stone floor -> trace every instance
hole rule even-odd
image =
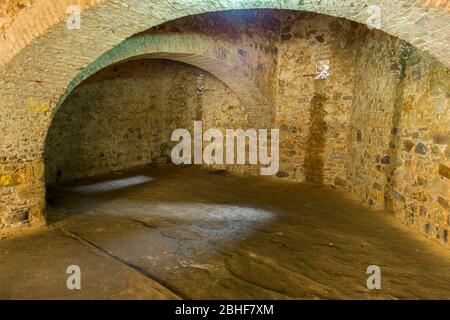
[[[359,206],[351,195],[327,187],[307,186],[276,178],[242,178],[216,171],[205,171],[195,168],[159,168],[109,177],[107,183],[91,180],[80,181],[81,185],[51,192],[49,214],[51,226],[0,240],[0,299],[30,298],[53,299],[175,299],[179,298],[198,299],[415,299],[450,299],[450,251],[402,225],[386,213],[369,211]],[[69,291],[66,286],[66,268],[73,263],[81,268],[81,290]],[[382,274],[382,290],[368,290],[366,269],[370,265],[380,265]]]

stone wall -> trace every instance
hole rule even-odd
[[[366,205],[379,209],[385,209],[385,189],[387,185],[387,176],[391,170],[390,139],[393,134],[393,127],[399,127],[392,122],[398,121],[398,117],[394,118],[396,107],[398,94],[401,90],[399,79],[402,66],[402,60],[394,59],[398,53],[398,41],[379,32],[373,32],[361,38],[358,57],[355,61],[354,92],[354,101],[351,112],[350,151],[350,161],[348,165],[348,178],[351,190],[361,197]]]
[[[350,183],[350,189],[361,197],[365,205],[378,209],[387,209],[404,222],[418,229],[429,236],[448,245],[450,184],[449,176],[450,150],[449,70],[435,59],[400,40],[377,31],[369,33],[361,28],[365,41],[360,44],[355,67],[354,90],[355,99],[352,108],[350,158],[348,169],[348,179]]]
[[[244,106],[235,94],[220,82],[216,81],[213,77],[204,77],[203,84],[203,89],[200,95],[202,108],[201,118],[203,125],[203,130],[214,129],[220,129],[225,137],[226,129],[248,129],[248,115]],[[251,165],[222,165],[214,164],[212,165],[204,165],[205,168],[217,170],[226,170],[236,174],[247,175],[249,174],[254,175],[258,173],[258,167]],[[205,148],[208,142],[205,142],[203,146]],[[225,153],[224,160],[225,162]]]
[[[345,185],[350,111],[352,96],[353,65],[357,49],[353,44],[360,34],[355,33],[356,23],[327,16],[291,11],[267,10],[238,11],[213,13],[185,18],[168,23],[145,33],[147,34],[174,33],[203,35],[224,42],[226,52],[237,52],[239,56],[238,65],[255,80],[259,89],[268,99],[276,113],[275,127],[280,128],[281,140],[281,168],[278,176],[305,182],[337,185],[341,187]],[[330,77],[325,80],[314,80],[318,73],[315,67],[322,61],[327,61],[332,69]]]
[[[96,74],[84,82],[73,91],[60,108],[53,121],[48,135],[45,153],[46,163],[46,180],[48,184],[66,182],[77,178],[102,174],[150,163],[152,159],[159,156],[160,146],[170,140],[170,133],[181,125],[189,125],[190,120],[195,118],[198,106],[195,86],[196,72],[195,68],[173,62],[165,62],[157,60],[137,60],[109,67]]]
[[[450,108],[449,100],[450,96],[450,70],[425,53],[413,49],[407,61],[407,67],[405,71],[402,114],[400,123],[397,153],[397,168],[394,174],[393,201],[393,212],[409,225],[413,226],[433,238],[437,239],[443,243],[448,244],[450,224]]]
[[[46,181],[48,185],[67,182],[79,178],[104,174],[133,167],[167,160],[174,142],[171,142],[171,133],[178,128],[185,128],[193,132],[193,120],[201,120],[214,128],[226,128],[234,124],[241,124],[240,118],[245,119],[246,113],[238,98],[215,77],[200,69],[174,61],[149,59],[132,61],[109,67],[91,77],[74,90],[61,107],[54,120],[47,141],[45,156],[46,160]]]
[[[350,111],[352,100],[353,63],[356,49],[352,44],[355,40],[354,23],[330,17],[307,14],[290,13],[282,18],[278,47],[280,52],[278,66],[277,125],[280,129],[282,145],[281,152],[281,176],[286,176],[304,182],[342,186],[346,185],[346,164],[348,160],[348,138]],[[330,66],[330,74],[327,79],[319,80],[315,79],[318,74],[317,67],[322,60]]]
[[[8,164],[0,163],[0,233],[8,232],[26,225],[38,226],[44,223],[44,218],[43,214],[45,206],[44,163],[40,161],[25,161],[14,164]]]
[[[252,73],[262,91],[273,104],[277,120],[274,126],[281,129],[281,155],[279,176],[304,182],[345,186],[350,109],[352,98],[352,67],[356,50],[352,44],[355,40],[354,23],[326,16],[286,11],[249,11],[244,12],[216,13],[181,19],[146,32],[147,35],[164,33],[197,34],[210,37],[223,42],[227,52],[238,51],[244,72]],[[193,85],[198,79],[177,76],[172,84],[168,84],[167,74],[152,71],[150,88],[158,88],[156,92],[179,91],[177,98],[157,96],[151,91],[139,94],[143,90],[139,84],[130,81],[127,99],[138,100],[143,107],[150,102],[167,104],[167,110],[172,105],[189,105],[188,109],[197,103],[202,105],[202,116],[197,116],[204,121],[204,128],[247,128],[249,121],[243,119],[246,110],[240,110],[241,104],[234,94],[232,100],[220,82],[215,83],[208,77],[202,79],[205,91],[195,96],[184,95],[186,85],[192,94],[195,90]],[[117,101],[121,102],[111,112],[131,104],[130,100],[122,101],[125,84],[118,77],[122,89],[115,89],[113,83],[100,94],[89,89],[99,81],[89,80],[71,95],[84,100],[78,101],[71,97],[63,108],[63,116],[58,112],[53,124],[61,128],[56,135],[63,149],[47,150],[46,154],[57,158],[74,152],[66,152],[65,134],[73,135],[69,140],[82,141],[84,135],[91,137],[96,130],[95,123],[105,123],[98,119],[106,107],[95,108],[96,118],[86,114],[91,124],[91,131],[88,135],[85,130],[73,134],[64,129],[70,126],[66,120],[61,121],[61,117],[71,119],[81,111],[73,103],[82,105],[93,110],[92,104],[112,105]],[[105,171],[150,162],[158,145],[164,143],[162,134],[155,135],[151,152],[146,149],[139,152],[131,150],[136,144],[140,145],[145,141],[135,141],[133,135],[126,134],[132,147],[120,147],[126,142],[123,138],[106,141],[107,135],[98,139],[105,141],[92,150],[103,155],[103,161],[96,161],[99,157],[90,155],[85,159],[75,161],[69,157],[67,161],[59,160],[59,166],[66,166],[65,181],[75,177],[66,171],[75,166],[80,173],[91,175],[102,172],[95,166],[100,166]],[[326,59],[331,66],[331,76],[325,80],[314,80],[317,74],[316,65]],[[258,171],[251,166],[227,166],[231,170],[241,173],[253,174]],[[178,127],[191,127],[191,123],[167,118],[164,122],[177,123]],[[102,148],[111,149],[115,144],[120,151],[113,155]],[[47,169],[54,177],[58,171],[57,165]],[[164,136],[168,137],[175,127],[168,125]],[[166,114],[164,108],[152,110],[153,114]],[[195,111],[179,110],[178,115],[191,113],[190,120]],[[112,125],[109,134],[120,130]],[[86,156],[89,150],[75,152]],[[162,74],[162,80],[156,79],[158,74]],[[71,116],[67,115],[68,110],[73,110]],[[222,170],[226,166],[214,166]],[[134,101],[130,107],[136,108]],[[104,161],[111,163],[105,167]],[[127,117],[130,127],[132,121]],[[52,177],[49,182],[57,181]],[[100,99],[103,94],[108,97]],[[141,116],[137,122],[143,121]],[[119,77],[121,73],[113,75]]]

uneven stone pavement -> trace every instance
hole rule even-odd
[[[150,176],[152,180],[142,184],[115,190],[95,192],[95,188],[52,191],[50,196],[52,224],[40,230],[0,240],[0,298],[83,299],[298,299],[450,299],[450,251],[401,224],[387,213],[370,211],[359,206],[351,195],[326,187],[302,185],[276,178],[246,178],[192,168],[161,168],[129,173],[119,177],[112,176],[107,179],[118,179],[138,174]],[[82,291],[71,291],[66,288],[66,267],[73,264],[80,266],[82,274]],[[366,288],[366,270],[369,265],[380,265],[382,274],[382,289],[371,291]],[[87,179],[83,184],[95,182]]]

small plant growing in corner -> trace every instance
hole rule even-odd
[[[168,157],[169,147],[167,143],[164,143],[160,145],[159,149],[160,153],[160,157]]]
[[[154,163],[161,164],[170,162],[169,147],[170,146],[166,143],[162,143],[159,147],[159,155],[152,159],[152,160]]]

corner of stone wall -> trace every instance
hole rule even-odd
[[[38,160],[29,162],[20,162],[0,163],[0,234],[6,234],[28,228],[41,226],[45,224],[45,195],[44,166],[43,162]]]

